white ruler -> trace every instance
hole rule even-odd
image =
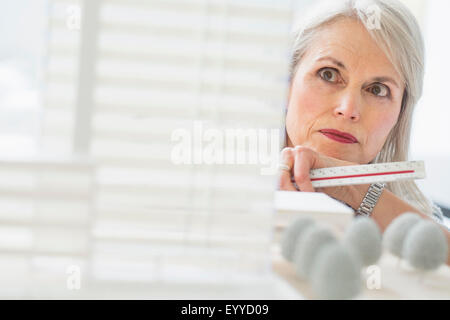
[[[310,171],[310,177],[313,187],[325,187],[349,185],[366,184],[378,182],[389,182],[401,180],[416,179],[421,179],[425,178],[425,169],[423,161],[409,161],[405,162],[398,162],[362,165],[324,168],[320,169],[314,169]]]

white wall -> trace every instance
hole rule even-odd
[[[424,32],[426,51],[426,70],[423,96],[417,107],[414,120],[411,148],[411,155],[413,159],[420,159],[426,161],[427,179],[418,183],[423,190],[439,203],[450,208],[450,169],[448,165],[450,161],[450,103],[448,99],[448,81],[447,76],[450,72],[450,65],[446,62],[450,56],[450,45],[446,33],[450,28],[450,21],[447,16],[450,11],[450,2],[439,0],[427,0],[424,21]]]

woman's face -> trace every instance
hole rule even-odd
[[[357,163],[368,163],[373,160],[381,149],[390,131],[396,124],[400,111],[404,88],[401,78],[383,52],[377,46],[361,23],[351,19],[342,19],[321,30],[301,60],[291,83],[286,121],[286,127],[289,147],[303,145],[328,156]],[[342,132],[351,135],[342,137]]]

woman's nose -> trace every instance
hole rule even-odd
[[[353,93],[347,93],[342,96],[338,106],[334,110],[334,115],[339,118],[348,119],[352,121],[358,121],[360,118],[360,111],[361,103],[357,95]]]

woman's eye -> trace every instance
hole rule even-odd
[[[372,87],[371,86],[370,92],[375,95],[379,97],[389,97],[389,88],[383,85],[376,85]]]
[[[333,69],[329,68],[325,68],[319,71],[319,73],[320,77],[326,81],[331,82],[335,82],[336,80],[336,71]]]

